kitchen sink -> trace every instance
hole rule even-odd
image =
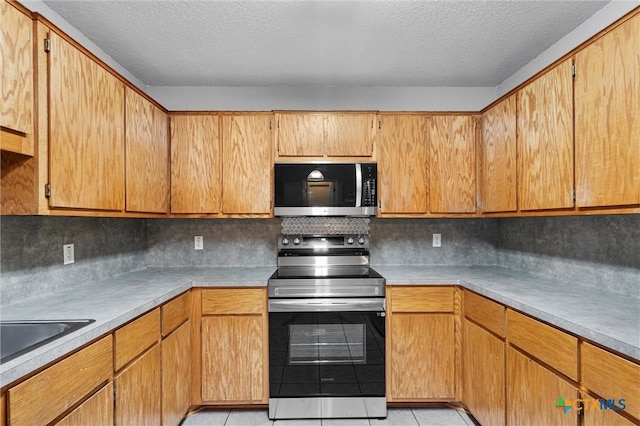
[[[92,319],[83,319],[81,320],[58,320],[36,321],[0,321],[0,363],[4,363],[37,348],[38,347],[51,342],[63,336],[79,329],[95,321]]]

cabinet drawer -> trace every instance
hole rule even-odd
[[[189,319],[191,307],[191,293],[190,291],[168,302],[162,306],[162,336],[164,337],[168,335],[180,325]]]
[[[141,353],[159,340],[160,334],[160,310],[157,308],[115,331],[115,358],[114,362],[115,370],[119,370]]]
[[[263,289],[253,288],[226,288],[222,289],[207,289],[202,291],[202,315],[213,314],[260,314],[265,310],[266,296]]]
[[[581,347],[581,360],[582,384],[602,398],[607,399],[625,399],[626,411],[640,420],[640,365],[636,364],[588,343],[583,343]]]
[[[414,313],[423,312],[453,312],[453,299],[454,287],[442,287],[436,286],[432,287],[418,286],[401,286],[399,287],[389,287],[389,301],[392,312],[410,312]]]
[[[507,335],[510,342],[525,351],[574,380],[577,380],[578,363],[577,358],[577,338],[509,309],[507,313]]]
[[[68,357],[12,388],[8,392],[9,403],[8,410],[10,426],[24,425],[47,424],[90,393],[101,384],[109,380],[112,375],[112,354],[113,342],[111,336],[107,336],[93,344]]]
[[[472,320],[501,337],[505,337],[506,331],[506,308],[503,306],[484,297],[465,290],[464,305],[464,313],[466,317]]]

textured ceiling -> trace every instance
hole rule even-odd
[[[208,1],[92,0],[44,0],[47,5],[143,82],[153,86],[496,86],[603,7],[609,1],[435,1],[375,0],[361,1],[261,0]]]

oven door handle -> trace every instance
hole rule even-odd
[[[313,299],[270,299],[268,308],[269,312],[385,312],[385,298],[315,298]]]

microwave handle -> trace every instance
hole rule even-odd
[[[356,189],[356,194],[355,207],[361,207],[362,205],[362,173],[361,164],[356,162],[355,167]]]

